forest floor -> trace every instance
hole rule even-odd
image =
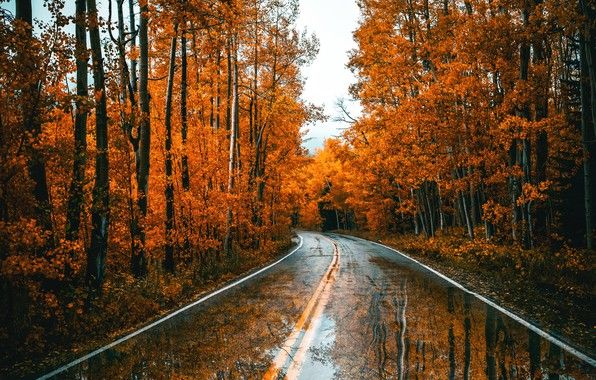
[[[98,348],[108,344],[157,320],[219,288],[235,281],[270,264],[286,253],[293,244],[289,237],[275,242],[269,242],[267,246],[257,250],[244,250],[236,253],[236,262],[230,265],[222,257],[203,266],[200,274],[195,270],[178,270],[176,275],[150,274],[143,280],[133,280],[131,276],[120,277],[112,276],[107,278],[101,297],[95,300],[90,310],[79,310],[74,313],[81,314],[75,325],[70,317],[68,322],[62,321],[66,327],[66,331],[62,328],[53,329],[58,338],[50,336],[41,336],[38,342],[26,340],[25,344],[18,347],[0,347],[0,378],[33,378],[44,374],[60,366],[70,362]]]
[[[338,231],[342,233],[376,241],[396,249],[451,278],[469,289],[490,299],[590,356],[594,357],[596,352],[596,337],[593,330],[596,325],[596,297],[593,255],[588,252],[567,249],[556,253],[538,250],[523,250],[509,246],[493,244],[488,245],[482,242],[471,243],[463,234],[443,236],[439,236],[429,240],[415,235],[376,235],[369,232]]]

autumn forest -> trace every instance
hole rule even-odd
[[[350,84],[350,102],[358,102],[363,110],[356,114],[340,99],[333,114],[303,98],[304,68],[314,63],[321,46],[316,35],[298,28],[299,0],[95,0],[43,1],[48,18],[33,18],[38,0],[0,1],[0,311],[0,372],[25,374],[32,361],[49,357],[52,364],[70,357],[48,352],[90,348],[187,302],[197,296],[272,260],[291,247],[295,230],[335,230],[372,239],[382,239],[422,257],[476,270],[532,280],[589,304],[593,294],[594,207],[596,162],[596,2],[588,0],[358,0],[359,18],[347,64],[357,80]],[[346,127],[313,153],[304,147],[305,130],[332,118]]]

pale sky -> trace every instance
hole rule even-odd
[[[357,28],[359,13],[355,0],[300,0],[300,16],[298,22],[298,27],[315,33],[320,41],[320,51],[315,61],[303,71],[306,80],[303,97],[306,101],[324,106],[326,113],[329,117],[329,121],[306,127],[308,131],[304,145],[311,150],[322,145],[325,138],[338,135],[341,128],[345,128],[346,124],[332,121],[333,117],[338,115],[335,105],[337,98],[349,99],[348,86],[355,82],[355,78],[346,66],[348,59],[348,51],[356,47],[351,33]],[[358,104],[351,104],[351,112],[356,114],[359,110]]]
[[[339,114],[335,106],[337,99],[342,98],[349,100],[348,88],[350,84],[355,82],[355,78],[346,67],[348,59],[348,51],[356,47],[351,34],[357,27],[359,12],[355,0],[300,0],[300,16],[298,20],[298,28],[316,34],[320,41],[320,51],[314,62],[303,70],[305,81],[303,100],[320,106],[324,106],[325,112],[329,117],[328,121],[304,127],[308,131],[304,144],[311,152],[316,148],[321,146],[326,138],[338,135],[347,124],[331,120]],[[33,18],[47,19],[48,13],[43,7],[43,0],[33,0]],[[64,12],[69,13],[74,13],[74,1],[66,0]],[[98,0],[98,7],[101,13],[107,13],[107,1]],[[2,5],[14,14],[14,0],[10,0]],[[356,115],[360,112],[357,103],[350,103],[351,112]]]

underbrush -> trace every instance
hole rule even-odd
[[[84,283],[83,272],[70,281],[57,284],[42,284],[32,280],[11,282],[1,278],[1,303],[7,306],[0,315],[3,321],[0,327],[0,377],[19,377],[57,365],[118,337],[166,314],[176,308],[189,303],[224,283],[252,269],[263,265],[291,245],[290,236],[285,236],[273,241],[268,240],[262,243],[259,249],[243,248],[231,258],[214,251],[199,258],[178,261],[175,274],[167,274],[162,268],[160,259],[150,259],[146,278],[135,278],[124,269],[129,265],[125,254],[114,253],[108,262],[107,275],[101,295],[90,298]]]

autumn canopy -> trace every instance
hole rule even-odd
[[[104,331],[97,327],[123,328],[188,299],[196,287],[262,264],[291,243],[292,227],[366,231],[381,234],[412,234],[430,240],[442,236],[465,236],[474,247],[510,246],[523,251],[572,252],[562,265],[578,265],[573,255],[593,249],[593,211],[596,114],[596,7],[593,0],[357,0],[361,15],[348,65],[357,77],[350,94],[364,108],[360,117],[338,116],[349,124],[341,137],[329,140],[311,157],[302,145],[303,127],[324,119],[320,107],[302,100],[303,67],[313,62],[319,49],[317,38],[297,29],[298,0],[102,0],[76,0],[76,11],[67,13],[63,0],[44,1],[51,16],[45,22],[33,18],[32,1],[15,0],[13,12],[0,0],[0,310],[1,352],[43,351],[47,342],[68,342]]]

